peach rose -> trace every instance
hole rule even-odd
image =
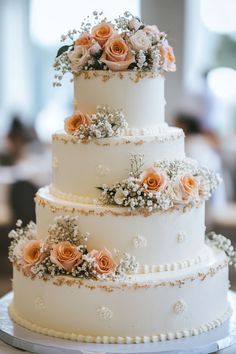
[[[65,122],[64,128],[67,133],[70,134],[71,134],[81,127],[79,126],[85,125],[89,126],[91,124],[91,120],[90,115],[77,112],[71,116],[66,119]]]
[[[181,177],[179,183],[180,183],[180,187],[183,193],[183,195],[188,197],[189,196],[196,197],[198,194],[199,184],[196,178],[195,178],[191,175],[186,175]]]
[[[110,69],[114,71],[119,71],[126,70],[130,64],[134,62],[135,58],[131,51],[128,47],[124,40],[122,39],[120,35],[113,35],[106,43],[104,49],[104,51],[100,59],[101,62],[105,63],[108,67]]]
[[[159,173],[153,168],[149,168],[140,175],[140,184],[145,187],[148,192],[158,192],[166,188],[167,186],[167,178],[164,174],[160,173]]]
[[[46,252],[44,252],[44,249],[40,241],[36,240],[29,240],[24,246],[22,252],[22,261],[18,264],[21,264],[23,270],[26,275],[30,275],[31,273],[31,267],[38,263],[40,263],[46,256]]]
[[[30,240],[25,246],[23,249],[23,253],[22,255],[24,263],[26,263],[32,265],[33,265],[40,261],[42,255],[41,250],[41,246],[40,241],[34,240]]]
[[[168,45],[165,46],[161,47],[160,48],[160,53],[163,64],[163,69],[167,71],[175,71],[176,69],[175,58],[172,47]]]
[[[93,42],[93,38],[90,34],[85,32],[85,33],[82,34],[79,38],[75,40],[74,45],[77,46],[82,45],[86,47],[88,49],[92,46]]]
[[[74,50],[68,53],[68,57],[71,64],[72,73],[73,72],[78,72],[78,70],[81,66],[82,67],[87,64],[88,61],[90,56],[88,49],[83,45],[78,45],[74,47]]]
[[[94,250],[91,251],[90,254],[91,257],[94,258],[95,262],[95,269],[98,274],[110,274],[114,272],[116,270],[117,266],[115,262],[112,257],[111,253],[105,248],[104,249],[100,251]]]
[[[179,180],[174,188],[174,190],[176,198],[175,203],[178,203],[182,204],[188,203],[191,199],[195,199],[197,201],[199,198],[199,183],[197,179],[191,175],[185,175],[181,177],[180,176]]]
[[[82,258],[82,254],[78,251],[76,246],[67,241],[65,241],[54,245],[51,251],[50,256],[50,260],[55,264],[60,267],[64,268],[67,272],[71,272],[72,268],[82,263],[83,262]]]
[[[107,40],[111,37],[114,32],[114,28],[112,24],[104,22],[97,25],[92,28],[92,35],[95,40],[102,46],[106,43]]]

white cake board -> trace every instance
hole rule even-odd
[[[228,347],[236,342],[236,293],[229,291],[229,300],[234,311],[232,318],[219,327],[206,333],[196,336],[176,340],[144,344],[105,344],[81,343],[68,340],[59,339],[32,332],[14,323],[10,318],[8,314],[8,306],[12,300],[13,294],[9,293],[0,299],[0,339],[4,342],[14,347],[31,352],[39,354],[102,354],[119,354],[124,353],[129,354],[133,353],[138,354],[142,354],[146,353],[153,354],[161,353],[168,354],[193,354],[211,353]]]

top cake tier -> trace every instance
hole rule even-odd
[[[82,74],[74,76],[74,111],[78,111],[92,115],[96,110],[97,106],[108,106],[113,109],[121,109],[127,121],[129,129],[145,129],[152,134],[157,132],[165,123],[164,77],[160,75],[155,77],[150,73],[146,73],[141,79],[139,73],[131,72],[107,73],[103,71],[82,72]]]

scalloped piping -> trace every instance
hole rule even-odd
[[[220,317],[201,326],[200,327],[188,330],[182,330],[174,332],[163,333],[154,335],[146,336],[134,336],[130,337],[122,336],[94,336],[84,335],[73,333],[68,333],[42,327],[36,325],[27,320],[24,319],[19,316],[14,308],[13,301],[9,306],[8,310],[10,316],[13,321],[25,328],[38,333],[54,337],[72,340],[75,341],[91,343],[101,343],[108,344],[106,343],[115,344],[133,344],[146,343],[178,339],[185,337],[193,336],[198,335],[213,329],[219,326],[224,322],[231,316],[232,312],[231,306],[229,304],[225,313]]]

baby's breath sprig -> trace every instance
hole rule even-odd
[[[138,264],[136,261],[135,257],[127,253],[124,253],[121,258],[118,266],[116,270],[116,275],[121,276],[119,277],[125,276],[128,274],[136,273],[137,270],[139,265]]]
[[[17,220],[16,225],[16,229],[11,231],[8,235],[8,236],[11,240],[11,244],[10,242],[8,257],[11,262],[16,262],[21,255],[21,253],[22,249],[27,242],[36,238],[36,225],[35,223],[31,221],[27,226],[23,227],[22,226],[22,222],[21,220]]]
[[[144,161],[144,155],[140,154],[132,154],[130,158],[130,176],[135,177],[133,178],[138,178],[140,175],[142,171],[144,164],[143,159]]]
[[[53,243],[58,243],[62,241],[67,241],[77,246],[79,246],[84,240],[85,235],[81,235],[80,231],[79,230],[78,221],[77,217],[73,217],[69,215],[64,215],[66,216],[59,216],[55,218],[55,223],[49,226],[48,233],[48,239],[47,237],[48,242]]]
[[[229,258],[229,265],[233,265],[235,269],[236,267],[236,252],[234,247],[231,242],[231,240],[220,234],[216,234],[215,232],[211,232],[206,235],[206,239],[209,243],[209,241],[217,248],[225,252],[225,253]]]
[[[108,106],[97,106],[96,111],[91,117],[91,125],[81,125],[80,128],[74,131],[73,135],[77,136],[80,139],[105,138],[122,135],[127,128],[128,124],[123,113],[121,109],[114,109]]]

